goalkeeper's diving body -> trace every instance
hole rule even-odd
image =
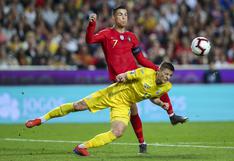
[[[159,99],[161,95],[167,92],[171,89],[172,85],[169,81],[174,72],[174,68],[172,64],[167,62],[163,62],[160,66],[160,69],[157,71],[144,67],[124,73],[120,74],[116,77],[117,82],[86,97],[76,102],[63,104],[53,109],[41,117],[36,119],[27,121],[25,125],[29,128],[40,125],[53,118],[64,116],[71,112],[75,112],[87,110],[91,112],[96,112],[105,108],[110,107],[111,126],[110,130],[104,133],[97,135],[93,138],[83,143],[76,146],[73,151],[77,154],[83,156],[88,156],[89,154],[88,149],[90,148],[102,146],[111,142],[122,136],[128,124],[130,117],[130,108],[132,104],[139,102],[145,99],[149,99],[155,104],[160,106],[164,109],[167,110],[169,106],[168,103],[163,102]],[[177,121],[180,123],[184,123],[188,118],[176,115],[175,114],[171,121]]]

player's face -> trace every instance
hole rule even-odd
[[[128,18],[127,10],[125,9],[118,9],[114,15],[114,19],[115,23],[118,27],[123,28],[127,26]]]
[[[161,84],[165,83],[169,81],[173,74],[173,71],[170,70],[166,68],[164,69],[159,70],[157,77],[157,83]]]

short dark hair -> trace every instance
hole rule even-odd
[[[160,69],[168,69],[174,72],[175,69],[172,63],[164,61],[160,64]]]
[[[128,10],[127,9],[125,5],[121,5],[119,6],[118,6],[114,8],[113,8],[112,12],[113,16],[117,11],[117,10],[122,9]]]

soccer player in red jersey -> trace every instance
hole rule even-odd
[[[131,32],[126,30],[126,28],[128,21],[128,15],[127,10],[124,6],[120,6],[112,10],[114,11],[112,16],[114,21],[114,26],[110,28],[106,28],[102,30],[95,34],[96,21],[97,15],[93,13],[89,17],[89,23],[87,28],[86,37],[87,44],[100,43],[104,52],[107,65],[109,73],[110,80],[114,82],[116,81],[116,77],[118,74],[126,72],[138,68],[136,61],[141,65],[155,70],[158,70],[159,67],[154,64],[143,56],[143,54],[139,45],[139,42],[135,34]],[[139,153],[146,153],[147,145],[144,140],[141,120],[139,116],[136,104],[133,104],[131,108],[131,116],[130,120],[136,135],[140,144],[139,147]],[[174,114],[172,106],[169,98],[167,93],[160,97],[161,101],[168,103],[169,105],[167,112],[169,114],[171,122],[174,125],[178,123],[182,123],[185,122],[185,118]]]

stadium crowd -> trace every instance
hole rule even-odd
[[[85,41],[85,36],[89,13],[96,12],[98,16],[97,31],[105,27],[112,26],[111,13],[111,9],[122,2],[118,0],[20,0],[6,1],[0,1],[0,67],[4,68],[10,65],[48,65],[55,66],[74,65],[80,68],[89,69],[106,68],[103,52],[100,45],[87,45]],[[141,43],[145,56],[158,65],[163,60],[169,60],[176,64],[207,64],[210,60],[214,61],[217,67],[224,66],[228,64],[234,64],[234,0],[149,0],[145,1],[139,0],[128,0],[124,2],[128,9],[129,13],[129,22],[128,29],[137,35]],[[198,36],[203,36],[208,38],[212,44],[212,49],[209,57],[198,57],[191,53],[190,44],[192,39]]]

